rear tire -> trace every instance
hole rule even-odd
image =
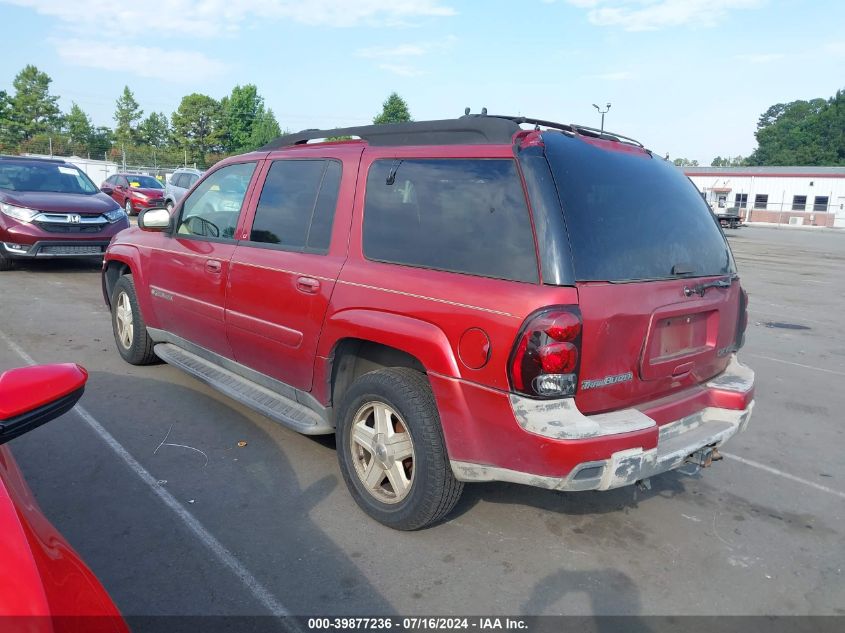
[[[415,530],[426,527],[443,519],[457,503],[463,489],[463,483],[456,480],[451,469],[441,429],[439,415],[432,391],[425,376],[419,372],[408,368],[388,368],[363,375],[352,384],[341,400],[337,430],[337,451],[340,467],[348,489],[359,506],[370,516],[386,526],[400,530]]]
[[[132,275],[124,275],[117,280],[113,291],[111,301],[112,322],[114,335],[118,351],[124,360],[133,365],[146,365],[154,363],[158,360],[153,351],[153,342],[148,333],[138,303]]]

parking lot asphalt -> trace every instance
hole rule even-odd
[[[471,614],[845,614],[845,458],[845,341],[842,318],[845,308],[845,233],[743,228],[728,235],[750,300],[749,340],[739,356],[757,372],[757,404],[748,430],[725,446],[726,459],[697,474],[670,473],[651,479],[651,488],[565,494],[499,483],[470,485],[447,522],[421,532],[399,533],[375,523],[358,510],[342,483],[332,440],[302,437],[235,403],[170,366],[133,367],[123,362],[114,348],[109,315],[102,301],[98,265],[64,262],[33,262],[0,275],[0,370],[35,362],[77,361],[90,371],[90,380],[81,404],[88,417],[73,411],[9,444],[47,516],[79,551],[126,615],[193,614]]]

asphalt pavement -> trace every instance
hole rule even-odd
[[[91,372],[81,412],[73,411],[9,444],[45,512],[100,578],[125,615],[282,613],[355,615],[474,614],[665,614],[845,614],[845,458],[845,335],[845,233],[743,228],[728,235],[750,298],[748,341],[739,357],[757,372],[757,404],[748,430],[725,446],[725,459],[700,473],[672,472],[652,479],[650,491],[629,488],[607,492],[559,493],[500,483],[470,485],[447,522],[420,532],[402,534],[375,523],[358,510],[342,483],[332,439],[302,437],[247,409],[168,365],[132,367],[116,353],[96,263],[34,262],[0,276],[0,370],[34,362],[77,361]]]

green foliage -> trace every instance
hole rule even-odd
[[[219,150],[221,145],[221,133],[223,129],[223,113],[221,103],[209,96],[198,93],[194,93],[183,98],[177,110],[172,117],[173,136],[177,143],[188,150],[190,158],[194,160],[200,165],[205,166],[206,154],[210,152]]]
[[[149,145],[158,148],[166,146],[170,137],[170,126],[168,118],[164,113],[151,112],[149,116],[140,123],[138,127],[138,138],[141,144]]]
[[[693,167],[697,167],[699,164],[697,160],[690,160],[686,158],[677,158],[672,162],[677,166],[686,167],[690,166]]]
[[[129,145],[137,139],[137,125],[143,115],[143,111],[128,86],[125,86],[122,95],[116,100],[116,107],[114,118],[116,122],[115,133],[115,138],[118,144],[124,146]]]
[[[4,97],[6,113],[4,115],[3,127],[8,141],[14,143],[24,142],[39,134],[56,131],[60,128],[62,119],[60,110],[57,104],[58,97],[50,94],[49,87],[52,80],[46,73],[40,71],[33,65],[28,65],[18,73],[13,82],[14,95]]]
[[[265,145],[282,134],[280,127],[271,108],[264,113],[262,105],[262,110],[259,114],[253,125],[248,147],[249,150],[257,149]]]
[[[86,146],[93,131],[93,127],[90,119],[86,113],[73,101],[71,109],[65,119],[65,130],[72,143]]]
[[[388,124],[405,122],[409,122],[413,120],[411,117],[407,104],[396,92],[392,92],[383,104],[382,112],[373,119],[373,124]]]
[[[747,165],[747,158],[741,156],[737,156],[732,158],[728,157],[723,158],[720,156],[716,156],[711,163],[711,166],[716,167],[734,167]]]
[[[839,90],[834,97],[826,100],[819,98],[808,101],[795,101],[785,104],[775,104],[762,114],[758,120],[756,136],[758,147],[748,159],[749,164],[756,165],[845,165],[845,92]]]

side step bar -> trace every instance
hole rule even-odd
[[[153,348],[156,355],[167,363],[179,368],[231,398],[280,423],[302,434],[313,435],[334,433],[334,429],[314,411],[280,394],[206,360],[173,344],[167,343],[159,343]]]

